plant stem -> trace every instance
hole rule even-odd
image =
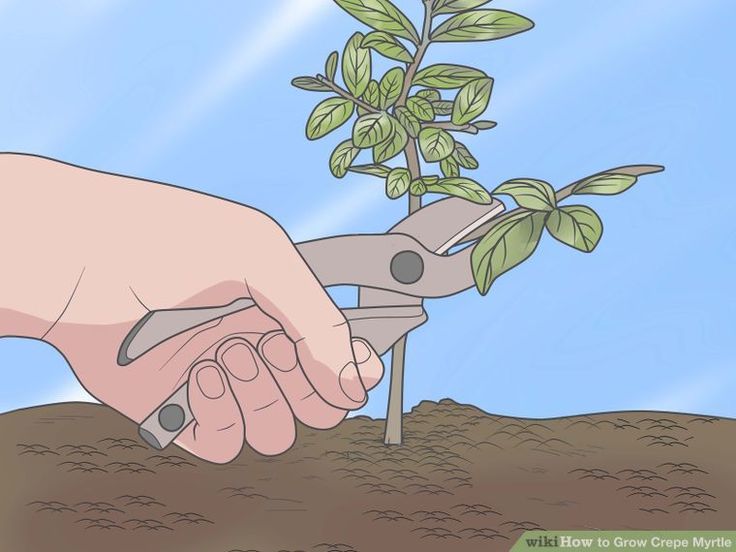
[[[421,177],[421,170],[416,140],[410,138],[405,149],[405,156],[412,181],[413,180]],[[421,196],[409,195],[408,215],[410,215],[421,209]]]
[[[423,123],[422,126],[425,127],[441,128],[442,129],[473,134],[479,134],[479,129],[471,124],[457,125],[449,121],[437,121],[435,122],[431,122]]]
[[[403,389],[405,354],[407,339],[405,335],[392,347],[391,375],[384,440],[384,445],[401,445],[403,438]]]
[[[317,75],[317,79],[343,98],[350,100],[367,111],[374,113],[380,112],[381,110],[374,107],[362,100],[356,97],[349,92],[338,85],[334,82],[321,75]]]
[[[405,335],[392,347],[391,375],[384,440],[385,445],[401,445],[403,440],[403,390],[407,336]],[[410,90],[414,77],[430,43],[429,37],[431,28],[431,0],[424,0],[424,7],[425,11],[421,42],[418,46],[413,60],[409,65],[406,72],[401,94],[395,106],[404,106]],[[421,176],[421,170],[416,141],[412,138],[408,142],[404,152],[412,180]],[[421,208],[421,197],[409,195],[408,212],[410,216]]]
[[[424,0],[424,18],[422,34],[422,38],[412,61],[407,68],[404,81],[404,85],[401,93],[396,103],[397,106],[404,106],[411,88],[414,77],[422,61],[427,49],[431,42],[429,37],[431,29],[431,4],[432,0]]]

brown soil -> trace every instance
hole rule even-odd
[[[381,443],[382,421],[363,417],[352,418],[330,432],[300,428],[298,443],[282,457],[266,458],[246,450],[231,464],[219,466],[202,462],[175,447],[159,452],[144,447],[136,436],[134,425],[105,406],[71,403],[17,411],[0,416],[4,444],[0,452],[3,469],[0,515],[0,550],[16,552],[81,551],[331,552],[507,550],[525,529],[736,529],[736,420],[674,413],[626,412],[536,420],[489,415],[475,408],[444,400],[439,403],[423,402],[405,417],[406,446],[386,447]]]

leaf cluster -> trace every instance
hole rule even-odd
[[[401,10],[389,0],[334,0],[342,9],[370,28],[369,33],[356,32],[347,41],[341,54],[335,50],[328,56],[323,74],[295,78],[291,83],[301,89],[332,94],[314,108],[306,123],[306,137],[311,140],[320,139],[353,120],[350,136],[337,145],[330,157],[329,166],[333,175],[341,179],[349,172],[368,174],[384,179],[387,197],[396,199],[408,194],[418,196],[430,193],[455,196],[478,203],[491,202],[491,196],[480,183],[460,173],[478,168],[478,162],[466,145],[454,137],[454,133],[476,134],[496,127],[496,122],[479,119],[489,106],[494,80],[480,69],[461,65],[441,63],[419,68],[427,47],[433,42],[460,42],[493,40],[519,33],[532,27],[532,21],[507,11],[478,9],[489,2],[476,0],[424,0],[426,16],[421,33]],[[436,174],[424,175],[410,171],[408,162],[399,167],[394,160],[409,149],[420,152],[424,161],[437,167]],[[373,54],[399,63],[381,75],[374,75]],[[363,151],[371,152],[371,163],[360,163],[357,159]]]
[[[306,124],[306,137],[312,141],[323,137],[353,120],[350,136],[337,145],[328,160],[331,173],[341,179],[350,171],[384,179],[386,195],[391,199],[434,193],[458,197],[477,203],[490,203],[493,197],[482,185],[462,173],[479,168],[478,161],[465,144],[456,138],[457,132],[473,135],[496,127],[496,122],[480,119],[490,104],[494,81],[483,69],[443,62],[421,67],[424,54],[431,43],[492,41],[512,36],[533,28],[533,22],[517,13],[483,7],[491,0],[423,0],[426,18],[420,31],[391,0],[334,0],[343,10],[371,29],[366,33],[356,32],[347,40],[341,55],[335,50],[328,56],[323,74],[295,78],[291,84],[303,90],[332,93],[314,108]],[[598,174],[556,191],[545,181],[527,178],[510,180],[497,187],[492,194],[512,196],[519,207],[495,219],[472,251],[471,262],[475,283],[481,294],[486,294],[497,278],[533,255],[545,230],[555,239],[582,252],[593,252],[602,236],[603,226],[597,213],[585,205],[558,205],[570,195],[613,195],[625,191],[637,181],[636,175],[613,172]],[[373,53],[399,64],[380,75],[374,75]],[[438,167],[437,174],[421,174],[417,151],[428,165]],[[358,159],[362,152],[371,152],[371,162],[359,163]],[[394,161],[402,152],[407,160],[403,165]],[[338,65],[342,82],[338,82]]]
[[[474,249],[471,256],[471,263],[475,282],[479,291],[485,295],[498,277],[528,259],[536,249],[545,229],[555,240],[585,253],[593,252],[600,240],[603,232],[603,224],[597,213],[588,206],[578,204],[559,206],[560,201],[574,195],[616,195],[628,190],[638,181],[636,175],[610,171],[591,176],[557,191],[546,181],[524,178],[509,180],[500,185],[493,191],[493,195],[507,195],[512,197],[519,207],[498,218]],[[663,167],[645,166],[646,170],[642,174],[660,171]]]

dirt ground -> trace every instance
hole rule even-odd
[[[405,419],[406,446],[386,448],[381,442],[383,421],[358,416],[327,432],[300,427],[297,444],[284,455],[269,459],[246,450],[231,464],[220,466],[202,462],[175,447],[158,452],[143,446],[133,424],[105,406],[73,403],[17,411],[0,416],[2,481],[0,516],[0,550],[9,552],[84,551],[310,552],[479,551],[507,550],[525,529],[736,529],[736,420],[690,414],[625,412],[536,420],[489,415],[476,408],[447,401],[420,403]]]

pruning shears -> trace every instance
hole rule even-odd
[[[458,198],[446,198],[434,202],[405,218],[383,234],[362,234],[333,236],[299,243],[295,246],[324,288],[339,285],[359,286],[358,307],[341,309],[351,329],[351,335],[366,340],[380,356],[385,353],[404,335],[423,324],[428,319],[422,299],[452,296],[474,286],[471,264],[472,244],[482,237],[506,207],[495,198],[488,204],[477,204]],[[128,365],[165,341],[184,332],[254,306],[253,300],[242,298],[227,305],[210,307],[156,310],[148,313],[135,325],[122,342],[117,359],[119,366]],[[151,413],[139,426],[139,435],[153,448],[162,449],[169,445],[193,420],[187,397],[188,391],[186,382]],[[630,166],[604,171],[637,176],[650,171],[644,166]]]

